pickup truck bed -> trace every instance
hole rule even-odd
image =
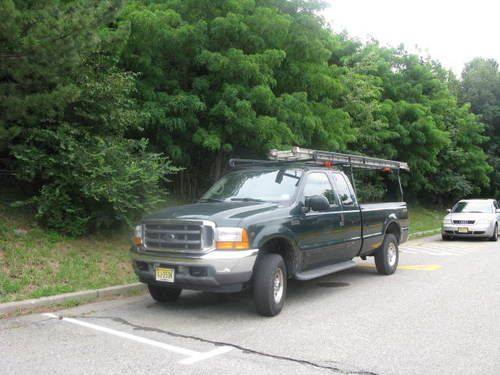
[[[368,255],[381,245],[389,222],[397,223],[400,228],[399,243],[407,242],[409,231],[409,221],[407,205],[405,202],[390,202],[386,203],[378,203],[360,204],[362,220],[362,231],[363,243],[359,255]]]

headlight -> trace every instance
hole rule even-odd
[[[445,219],[447,218],[443,219],[442,223],[445,224],[452,224],[452,220],[450,219]]]
[[[243,228],[231,227],[217,227],[216,230],[216,249],[247,249],[250,247],[248,235],[247,230]]]
[[[481,225],[487,225],[492,223],[492,220],[488,219],[478,219],[480,220],[476,220],[476,224]]]
[[[136,226],[134,232],[134,242],[136,246],[139,246],[143,244],[144,240],[144,225],[141,224],[141,225]]]

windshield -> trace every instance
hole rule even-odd
[[[491,203],[487,201],[461,201],[463,202],[458,202],[452,210],[453,213],[494,213],[493,208]]]
[[[233,172],[228,174],[223,177],[209,189],[201,199],[201,201],[259,201],[282,202],[292,200],[295,195],[302,174],[302,170],[292,169],[268,170],[245,170]]]

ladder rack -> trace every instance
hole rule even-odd
[[[408,163],[396,161],[356,155],[325,151],[295,147],[290,150],[281,151],[273,149],[269,153],[268,157],[271,161],[280,162],[284,162],[301,161],[305,162],[310,161],[323,162],[330,162],[334,165],[339,166],[348,166],[351,168],[374,169],[382,169],[401,170],[405,170],[409,171]]]

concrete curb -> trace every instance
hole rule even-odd
[[[440,235],[441,228],[437,228],[435,229],[429,230],[412,233],[409,236],[408,242],[409,241],[413,241],[420,240],[424,238],[433,237],[437,235]],[[414,238],[417,237],[419,238]]]
[[[434,232],[434,234],[425,235],[421,237],[415,238],[411,238],[406,242],[402,245],[412,244],[423,243],[435,241],[441,239],[441,235],[440,232]]]
[[[19,313],[45,307],[62,304],[69,301],[93,300],[101,297],[116,296],[135,291],[145,290],[145,284],[139,283],[134,283],[130,284],[120,285],[92,290],[88,290],[62,294],[34,299],[25,300],[5,303],[0,304],[0,317],[14,313]]]
[[[436,229],[427,230],[414,233],[411,234],[414,235],[420,235],[429,233],[433,233],[437,232],[441,230],[441,228],[434,228]]]

